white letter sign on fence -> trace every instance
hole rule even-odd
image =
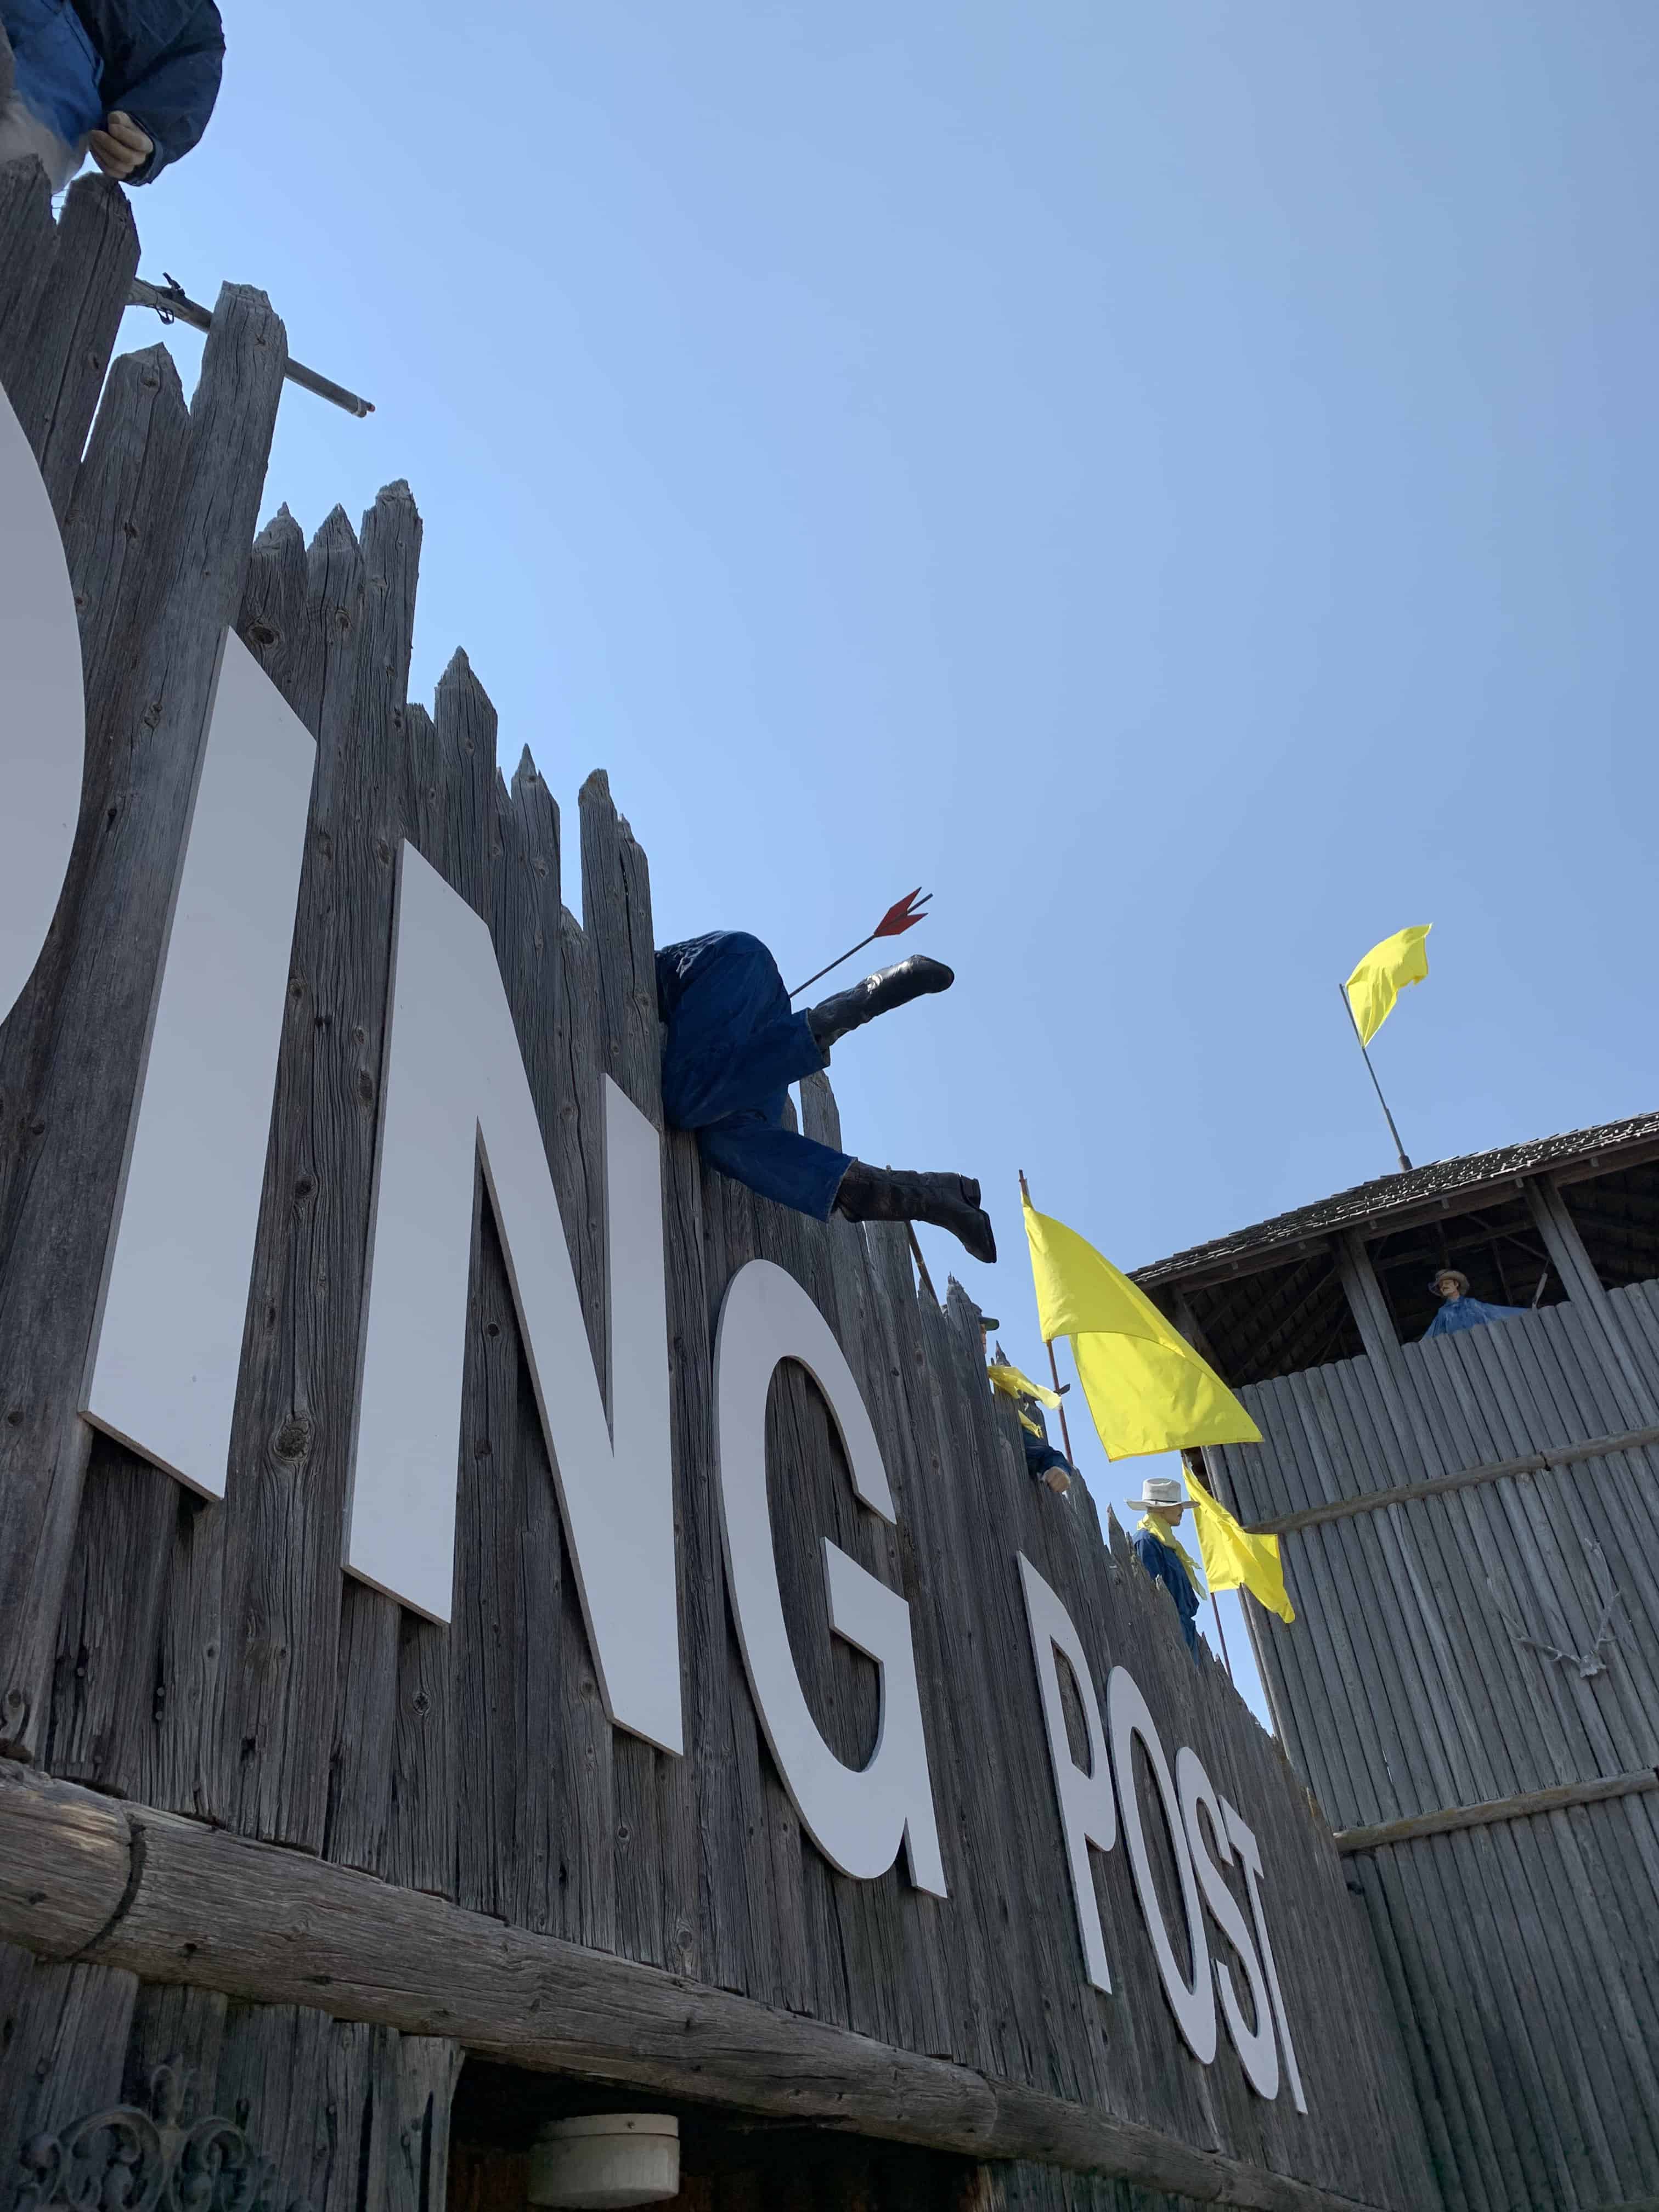
[[[1206,1927],[1184,1824],[1164,1747],[1143,1692],[1126,1668],[1115,1666],[1107,1680],[1108,1722],[1127,1850],[1143,1916],[1152,1942],[1167,1998],[1183,2039],[1203,2064],[1213,2062],[1217,2045],[1216,2008]],[[1149,1856],[1133,1761],[1133,1742],[1139,1737],[1162,1803],[1177,1870],[1192,1966],[1190,1983],[1182,1976],[1169,1935]]]
[[[878,1663],[881,1713],[874,1752],[864,1769],[851,1769],[838,1760],[812,1718],[791,1651],[781,1594],[767,1495],[766,1407],[771,1379],[781,1360],[793,1359],[808,1370],[836,1423],[857,1498],[890,1524],[896,1517],[878,1443],[854,1377],[826,1320],[795,1279],[770,1262],[755,1259],[733,1277],[721,1305],[715,1352],[716,1445],[723,1532],[733,1613],[749,1683],[779,1771],[808,1833],[830,1863],[849,1875],[870,1880],[885,1873],[905,1846],[912,1883],[937,1896],[947,1895],[936,1824],[907,1602],[826,1538],[823,1547],[832,1630]]]
[[[489,927],[410,844],[402,848],[346,1566],[352,1573],[436,1621],[451,1614],[465,1346],[476,1175],[481,1164],[511,1280],[531,1381],[553,1466],[601,1693],[615,1723],[672,1753],[684,1750],[672,1468],[659,1137],[610,1079],[604,1082],[611,1372],[602,1395],[536,1110]]]
[[[137,1098],[123,1190],[118,1198],[83,1410],[93,1422],[205,1496],[223,1497],[316,752],[313,740],[234,634],[226,635],[199,778],[161,962],[159,990]]]
[[[1224,1960],[1214,1962],[1223,2017],[1248,2079],[1262,2099],[1272,2100],[1278,2094],[1279,2070],[1275,2027],[1264,1975],[1239,1904],[1222,1876],[1219,1865],[1231,1864],[1234,1854],[1225,1827],[1231,1808],[1221,1799],[1195,1753],[1183,1746],[1176,1755],[1175,1778],[1188,1844],[1206,1908],[1244,1965],[1255,2028],[1247,2028],[1231,1969]],[[1207,1838],[1201,1814],[1206,1817],[1211,1836]]]
[[[1238,1855],[1245,1872],[1257,1945],[1279,2035],[1285,2070],[1297,2111],[1305,2113],[1308,2110],[1261,1895],[1263,1868],[1256,1838],[1231,1805],[1222,1802],[1230,1842]]]
[[[84,682],[76,610],[59,530],[33,453],[6,395],[0,390],[0,1024],[8,1017],[40,956],[62,890],[78,817],[85,749]]]
[[[1307,2111],[1259,1893],[1262,1868],[1254,1836],[1231,1806],[1218,1795],[1195,1753],[1182,1746],[1171,1771],[1158,1729],[1139,1686],[1121,1665],[1111,1668],[1107,1688],[1109,1757],[1103,1736],[1094,1681],[1076,1626],[1058,1595],[1024,1555],[1017,1553],[1078,1928],[1089,1980],[1104,1993],[1112,1990],[1089,1847],[1111,1851],[1121,1824],[1137,1896],[1168,2002],[1182,2038],[1202,2063],[1213,2063],[1218,2045],[1216,1998],[1249,2082],[1265,2100],[1275,2099],[1280,2084],[1279,2051],[1298,2111]],[[1153,1874],[1133,1757],[1136,1739],[1141,1744],[1167,1826],[1181,1893],[1192,1975],[1182,1974]],[[1076,1682],[1087,1739],[1089,1766],[1078,1766],[1068,1738],[1055,1653],[1064,1655]],[[1243,1965],[1254,2025],[1248,2025],[1230,1966],[1209,1954],[1205,1908]],[[1245,1872],[1255,1927],[1254,1942],[1242,1907],[1221,1872],[1236,1856]]]
[[[1113,1987],[1089,1856],[1090,1844],[1109,1853],[1116,1841],[1117,1824],[1111,1771],[1093,1679],[1077,1630],[1058,1595],[1023,1553],[1018,1559],[1069,1871],[1075,1914],[1089,1978],[1101,1990],[1109,1994]],[[1090,1761],[1086,1771],[1077,1765],[1071,1753],[1055,1653],[1066,1657],[1075,1681],[1085,1718]]]

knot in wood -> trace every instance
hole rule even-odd
[[[308,1418],[296,1415],[285,1420],[276,1434],[273,1447],[276,1455],[283,1459],[298,1461],[307,1455],[313,1435],[313,1425]]]

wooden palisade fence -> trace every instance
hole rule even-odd
[[[1371,1298],[1362,1306],[1368,1353],[1245,1389],[1266,1446],[1212,1454],[1220,1486],[1244,1519],[1279,1527],[1302,1634],[1256,1638],[1275,1712],[1290,1751],[1335,1823],[1402,2018],[1448,2201],[1477,2212],[1659,2203],[1659,1285],[1638,1282],[1606,1292],[1575,1268],[1565,1302],[1501,1323],[1416,1344],[1397,1345]],[[1363,1299],[1370,1272],[1356,1242],[1348,1266]]]
[[[1436,2202],[1413,2097],[1330,1832],[1213,1664],[1191,1662],[1167,1604],[1084,1498],[1063,1504],[1024,1477],[1011,1414],[986,1389],[975,1309],[917,1295],[902,1231],[814,1224],[702,1171],[690,1139],[663,1147],[686,1755],[661,1753],[605,1720],[491,1209],[476,1208],[453,1620],[436,1626],[341,1571],[398,849],[407,839],[489,925],[519,1032],[599,1373],[606,1316],[599,1086],[605,1073],[660,1128],[648,868],[599,774],[580,789],[579,923],[558,809],[527,751],[503,781],[492,706],[460,653],[428,711],[406,696],[422,525],[406,486],[390,486],[355,531],[337,509],[307,544],[285,508],[255,538],[286,340],[262,295],[223,292],[190,406],[161,346],[107,364],[137,246],[123,196],[99,180],[76,185],[55,228],[37,173],[0,170],[0,373],[54,496],[82,617],[88,719],[87,784],[75,857],[48,948],[0,1040],[0,2179],[46,2138],[180,2060],[201,2110],[232,2115],[276,2168],[273,2203],[441,2208],[452,2095],[467,2059],[964,2160],[964,2203],[1417,2209]],[[203,1500],[80,1419],[82,1380],[214,672],[227,625],[236,630],[319,747],[225,1499]],[[898,1508],[894,1528],[855,1503],[823,1404],[799,1367],[781,1369],[769,1416],[774,1524],[793,1650],[818,1726],[843,1761],[866,1758],[876,1722],[875,1669],[829,1632],[820,1547],[826,1534],[908,1599],[949,1897],[836,1873],[807,1840],[762,1739],[727,1610],[712,1465],[711,1332],[725,1285],[756,1255],[786,1268],[831,1322],[871,1413]],[[1098,1672],[1129,1662],[1170,1745],[1189,1744],[1262,1841],[1274,1947],[1309,2108],[1255,2096],[1229,2052],[1201,2067],[1176,2038],[1121,1848],[1094,1863],[1115,1993],[1099,1996],[1083,1974],[1018,1571],[1023,1552],[1064,1600]],[[804,1088],[808,1126],[831,1128],[836,1106],[821,1078]],[[1152,1810],[1146,1824],[1165,1889],[1175,1862]]]

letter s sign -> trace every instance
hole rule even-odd
[[[76,826],[82,780],[85,737],[84,686],[77,617],[61,537],[35,459],[9,402],[0,390],[0,1023],[10,1013],[40,956],[63,887]]]

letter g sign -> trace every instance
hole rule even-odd
[[[60,532],[34,458],[9,400],[0,390],[0,1024],[8,1017],[36,963],[48,931],[68,867],[80,804],[85,739],[84,690],[78,623]]]

